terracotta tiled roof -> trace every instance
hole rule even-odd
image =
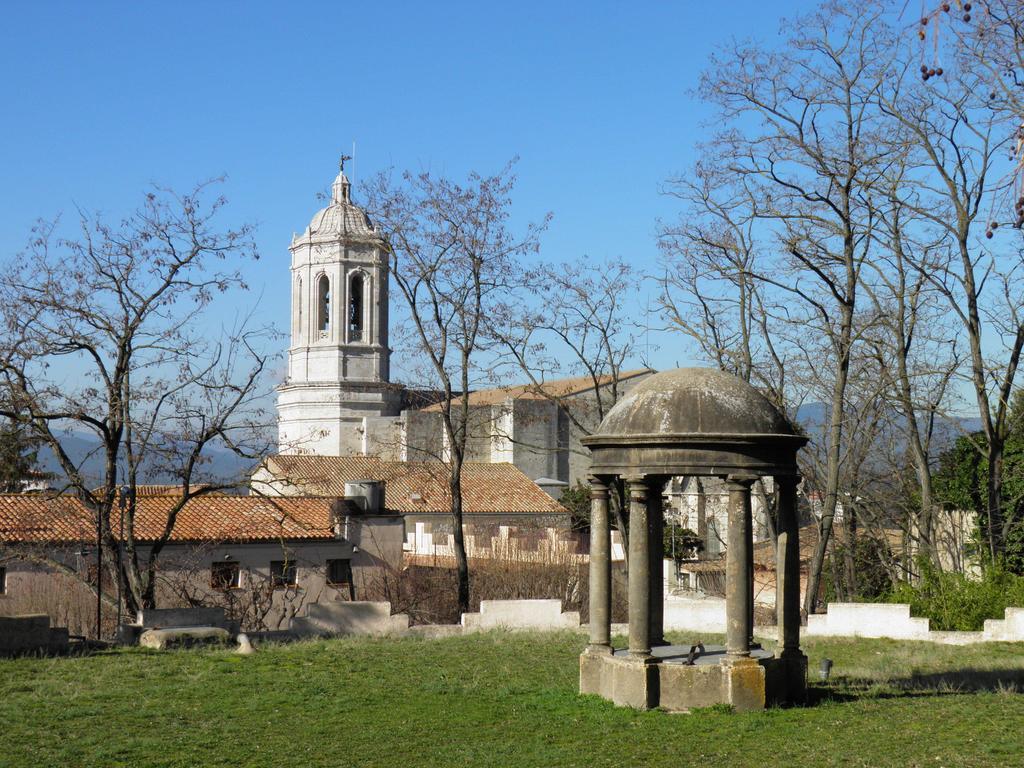
[[[330,539],[334,537],[331,522],[332,500],[324,498],[263,498],[256,496],[200,496],[190,500],[178,514],[171,540],[179,542],[215,541],[263,541],[285,539]],[[75,497],[59,496],[8,494],[0,496],[0,542],[70,542],[89,541],[95,538],[95,519]],[[137,541],[153,541],[161,535],[169,512],[180,497],[169,496],[138,496],[134,536]],[[113,513],[115,529],[118,512],[115,506]]]
[[[135,486],[135,492],[136,498],[147,496],[180,496],[183,490],[183,486],[171,484],[139,484]],[[92,488],[92,493],[98,497],[102,495],[105,491],[104,487]],[[192,492],[196,492],[206,486],[203,484],[193,484],[191,487]],[[208,495],[225,495],[221,492],[215,492]],[[115,489],[115,493],[119,495],[119,489]]]
[[[474,391],[469,394],[469,402],[471,406],[483,406],[503,403],[508,400],[527,399],[539,400],[564,397],[578,394],[595,389],[594,380],[590,375],[549,381],[538,385],[527,384]],[[654,373],[653,369],[644,368],[619,373],[619,382]],[[607,375],[598,378],[598,386],[605,386],[613,382],[613,376]],[[441,405],[436,403],[421,410],[427,411],[440,411]]]
[[[447,485],[448,466],[439,462],[392,462],[370,457],[344,457],[301,455],[279,455],[268,458],[267,467],[275,477],[287,480],[299,493],[319,496],[344,497],[345,483],[360,480],[384,481],[385,487],[384,507],[392,513],[446,513],[450,511],[450,496]],[[463,506],[465,514],[485,514],[508,513],[565,515],[567,511],[511,463],[465,463],[462,475]]]
[[[181,495],[183,488],[179,485],[162,485],[151,484],[147,485],[137,485],[135,489],[136,497],[149,496],[166,496]],[[190,489],[194,492],[204,486],[198,485],[193,485]],[[218,493],[212,495],[223,495]]]

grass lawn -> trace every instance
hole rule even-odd
[[[814,685],[815,706],[748,714],[710,710],[681,714],[623,710],[595,697],[577,696],[577,658],[586,638],[574,633],[547,635],[495,633],[440,640],[338,639],[264,648],[250,658],[223,651],[152,652],[126,649],[84,657],[0,660],[0,766],[356,766],[674,766],[1024,766],[1024,678],[1024,645],[998,644],[960,648],[890,641],[828,640],[806,642],[813,678],[823,656],[835,660],[831,682]]]

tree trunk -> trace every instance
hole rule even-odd
[[[1005,551],[1005,523],[1002,512],[1002,475],[1004,447],[1001,440],[990,438],[988,444],[988,467],[986,489],[988,536],[988,541],[993,564]]]
[[[931,472],[926,463],[917,463],[917,471],[921,500],[918,512],[917,529],[919,548],[936,568],[941,568],[941,564],[937,544],[934,539],[934,500]]]
[[[629,548],[628,544],[629,540],[628,531],[628,513],[625,502],[624,487],[621,480],[617,480],[610,489],[611,492],[610,497],[611,506],[619,533],[623,549],[623,556],[626,567],[628,579],[628,554]]]
[[[463,523],[463,503],[461,488],[462,457],[458,451],[453,451],[449,482],[451,501],[451,511],[453,527],[453,546],[456,565],[458,586],[457,591],[458,610],[461,614],[470,612],[470,580],[468,562],[465,547]]]
[[[808,581],[804,604],[805,613],[809,615],[816,612],[823,565],[830,538],[837,504],[842,440],[845,394],[849,368],[853,318],[852,301],[843,306],[842,328],[838,348],[839,354],[832,396],[826,475],[826,492],[820,524],[819,539],[809,567]]]
[[[704,545],[703,549],[704,553],[710,552],[711,543],[709,537],[709,527],[707,524],[706,497],[702,480],[700,477],[693,477],[697,491],[697,500],[696,504],[697,514],[697,532],[698,536]]]

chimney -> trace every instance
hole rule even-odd
[[[379,514],[383,511],[384,492],[383,481],[365,479],[361,480],[346,481],[344,485],[344,495],[345,499],[355,504],[365,514]]]

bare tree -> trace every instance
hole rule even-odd
[[[663,271],[659,277],[659,307],[670,329],[686,335],[700,355],[721,369],[761,388],[779,408],[795,407],[786,390],[787,350],[778,343],[770,287],[757,280],[758,266],[766,258],[749,187],[743,178],[706,164],[699,164],[692,178],[684,174],[671,179],[664,192],[680,200],[687,208],[675,223],[661,225],[658,232]]]
[[[397,181],[384,172],[373,179],[368,188],[368,210],[385,232],[391,252],[391,274],[402,295],[421,351],[428,362],[432,386],[440,390],[439,404],[444,432],[460,612],[469,611],[469,572],[464,540],[461,478],[471,429],[470,391],[484,374],[492,339],[488,332],[488,318],[510,286],[516,258],[537,251],[539,233],[543,226],[529,225],[522,236],[515,236],[507,227],[514,178],[511,163],[498,174],[486,177],[473,173],[464,185],[429,173],[405,173]]]
[[[986,526],[991,553],[997,557],[1014,522],[1000,505],[1003,452],[1008,431],[1008,403],[1024,346],[1021,244],[1012,229],[1024,225],[1022,96],[1024,12],[1017,3],[981,0],[974,19],[949,19],[956,32],[947,46],[936,40],[936,57],[952,53],[952,66],[917,61],[902,32],[886,24],[891,7],[873,0],[851,6],[830,1],[789,25],[789,37],[780,50],[749,44],[733,45],[712,61],[701,82],[701,95],[719,107],[715,132],[693,174],[672,179],[668,190],[687,206],[679,222],[660,231],[665,260],[661,307],[669,325],[685,334],[702,357],[759,386],[792,415],[799,401],[824,401],[827,410],[804,461],[805,487],[818,497],[821,535],[811,565],[805,608],[813,611],[836,510],[842,504],[848,541],[846,568],[834,571],[844,592],[855,593],[858,579],[849,556],[863,521],[889,533],[901,527],[916,548],[936,558],[932,477],[937,432],[946,428],[961,376],[976,402],[985,437],[976,444],[988,468]],[[921,39],[946,24],[942,3],[922,21]],[[895,501],[900,492],[915,500],[915,507]],[[900,572],[894,558],[885,565],[890,574]]]
[[[581,437],[592,433],[623,394],[625,367],[631,355],[638,356],[643,328],[635,319],[629,300],[643,276],[620,258],[595,263],[585,258],[579,262],[546,264],[519,275],[520,291],[491,320],[493,331],[500,344],[500,361],[517,376],[526,376],[528,393],[555,403]],[[622,541],[629,548],[623,486],[613,487],[612,508]],[[578,375],[587,381],[593,397],[581,397],[576,390],[568,391],[551,384],[553,379]],[[589,452],[570,439],[567,449],[589,456]],[[646,359],[636,363],[647,367]]]
[[[723,172],[742,178],[752,212],[783,255],[763,262],[756,267],[755,278],[787,298],[776,302],[786,314],[791,347],[801,351],[806,386],[820,393],[830,409],[823,437],[826,459],[819,541],[811,563],[804,609],[815,610],[820,577],[838,499],[844,426],[844,406],[851,362],[861,333],[858,298],[862,270],[874,243],[876,223],[865,200],[885,161],[874,94],[893,73],[888,64],[891,34],[884,25],[884,9],[877,3],[844,4],[831,2],[790,25],[790,38],[782,50],[769,51],[757,46],[736,46],[714,59],[701,81],[701,95],[719,106],[722,127],[710,149],[722,158]]]
[[[952,53],[953,65],[959,74],[971,72],[973,84],[979,88],[983,98],[987,98],[989,108],[1010,119],[1010,129],[1015,130],[1024,120],[1024,7],[1016,0],[978,0],[974,15],[969,12],[958,17],[945,11],[945,3],[937,3],[926,17],[919,34],[924,40],[931,34],[935,59],[941,59],[942,55]],[[941,76],[945,75],[940,61],[927,61],[921,65],[922,77],[927,81],[941,71]],[[944,43],[941,32],[944,28],[953,34],[945,36],[952,44]],[[1018,165],[1024,161],[1018,146],[1016,153]]]
[[[1000,204],[1011,185],[1015,153],[1011,148],[1006,112],[989,107],[987,94],[978,94],[977,76],[969,70],[948,73],[943,83],[912,88],[893,83],[879,93],[880,106],[909,146],[924,173],[917,173],[912,193],[905,196],[902,204],[940,234],[943,249],[935,252],[944,258],[907,257],[910,263],[925,276],[959,326],[967,347],[967,380],[973,394],[985,439],[976,445],[987,463],[985,530],[990,557],[998,557],[1004,550],[1006,537],[1014,522],[1002,505],[1002,470],[1005,445],[1009,432],[1009,403],[1024,346],[1024,282],[1020,276],[1023,267],[1020,238],[1010,226],[999,230],[999,221],[1019,224],[1023,216]],[[1001,171],[1001,157],[1011,154]]]
[[[722,172],[712,165],[700,163],[692,176],[682,174],[670,180],[664,192],[680,200],[687,209],[673,224],[662,224],[659,230],[659,247],[662,253],[662,272],[659,278],[659,307],[669,327],[687,337],[699,355],[721,369],[759,387],[777,407],[795,417],[799,404],[792,389],[787,392],[788,351],[776,326],[781,325],[770,287],[757,279],[757,269],[765,257],[749,186],[744,177]],[[773,543],[776,539],[776,498],[762,478],[757,481],[753,490],[761,499],[767,531]],[[699,533],[706,534],[708,528],[701,523],[706,502],[703,480],[696,478]]]
[[[932,473],[935,462],[936,431],[949,397],[952,382],[962,364],[955,324],[950,323],[941,294],[932,287],[928,276],[944,262],[946,245],[906,201],[917,201],[910,154],[897,137],[894,155],[897,159],[878,186],[876,201],[882,246],[863,285],[879,321],[869,335],[866,353],[875,359],[872,375],[885,385],[886,420],[901,440],[916,477],[916,493],[907,493],[908,498],[918,496],[918,504],[901,522],[913,548],[938,564],[934,538],[935,505]],[[895,138],[902,133],[896,128],[891,135]]]
[[[499,318],[502,324],[494,329],[500,339],[505,360],[517,374],[526,375],[530,391],[561,406],[582,434],[590,434],[621,396],[624,367],[631,354],[637,354],[643,328],[635,319],[627,298],[643,277],[620,258],[594,263],[585,258],[576,263],[545,264],[519,277],[527,292],[526,303],[507,304]],[[595,390],[592,412],[583,412],[568,401],[568,394],[546,385],[550,380],[567,376],[584,376]]]
[[[237,484],[238,478],[219,478],[208,469],[210,448],[222,448],[251,459],[267,450],[259,401],[266,356],[259,347],[266,329],[249,329],[244,319],[219,336],[196,321],[204,310],[216,310],[216,299],[245,286],[240,264],[256,256],[249,227],[222,230],[217,219],[225,200],[211,199],[209,182],[182,196],[159,188],[147,194],[141,207],[115,226],[82,212],[79,239],[59,239],[55,223],[40,223],[28,248],[11,262],[0,279],[3,325],[0,347],[0,383],[4,389],[0,414],[19,421],[53,454],[60,468],[59,493],[73,494],[95,518],[103,551],[116,552],[119,538],[124,549],[119,581],[129,611],[154,606],[157,560],[174,531],[178,513],[189,500]],[[180,485],[180,493],[143,558],[137,545],[135,487],[151,478]],[[72,449],[71,441],[85,436],[96,448],[84,459]],[[123,522],[118,517],[123,500]]]

